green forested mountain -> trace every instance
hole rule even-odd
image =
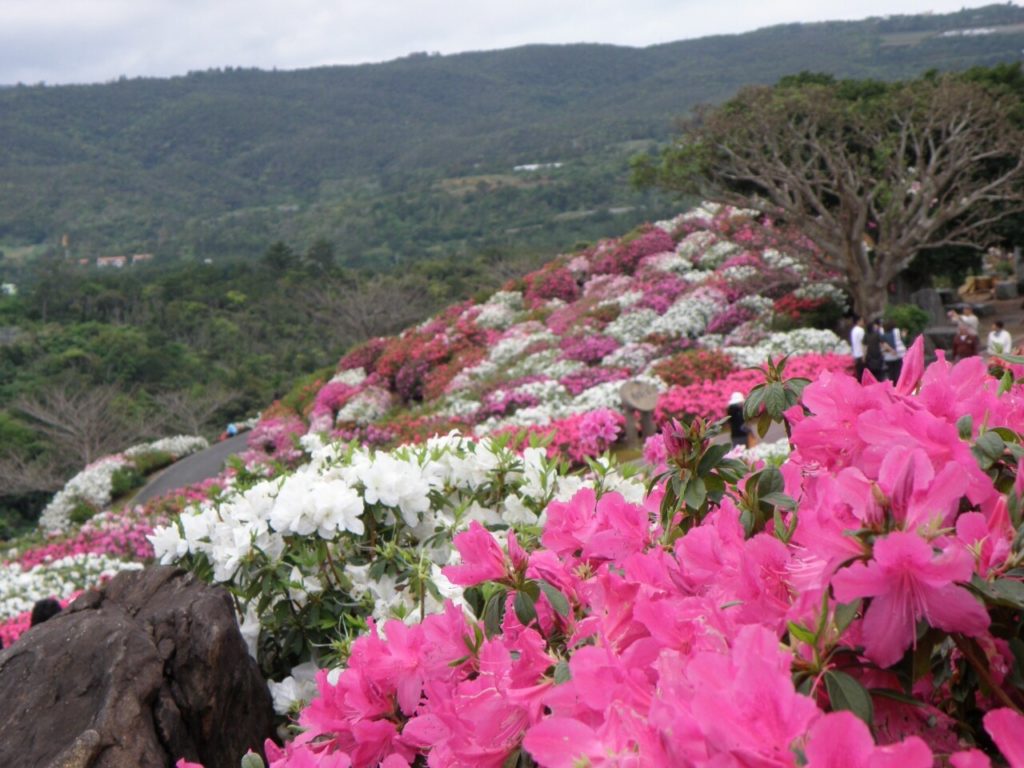
[[[901,79],[932,68],[955,69],[1019,60],[1024,45],[1024,8],[996,5],[960,13],[773,27],[738,36],[719,36],[636,49],[603,45],[530,46],[508,50],[445,56],[415,55],[390,63],[281,72],[233,69],[200,72],[169,79],[127,79],[100,85],[47,87],[19,85],[0,89],[0,248],[16,266],[19,255],[56,248],[65,233],[75,258],[146,249],[164,258],[257,255],[278,238],[303,248],[318,238],[332,241],[343,262],[367,267],[482,247],[566,246],[601,229],[608,233],[659,214],[658,203],[626,186],[626,157],[669,136],[675,119],[700,102],[726,99],[740,86],[806,70],[829,72],[843,77]],[[515,164],[562,162],[562,167],[514,173]],[[621,217],[621,224],[594,226],[611,209]]]

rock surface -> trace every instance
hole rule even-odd
[[[240,757],[250,748],[260,752],[264,739],[273,734],[271,696],[240,635],[228,594],[172,567],[155,567],[142,571],[121,573],[99,591],[84,594],[60,615],[31,629],[0,655],[0,765],[33,768],[155,768],[172,765],[180,757],[203,763],[208,768],[238,768]]]

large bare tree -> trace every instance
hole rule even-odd
[[[126,397],[124,391],[112,385],[84,388],[64,383],[53,383],[45,389],[15,401],[14,407],[26,417],[30,425],[46,438],[61,463],[80,468],[103,456],[126,448],[143,438],[151,436],[155,426],[134,415],[125,405]]]
[[[892,85],[869,82],[836,82],[817,76],[790,79],[775,87],[749,87],[723,106],[702,108],[684,128],[677,142],[663,154],[659,164],[639,163],[636,180],[754,210],[798,228],[816,245],[811,257],[846,276],[856,311],[867,316],[883,310],[890,281],[909,266],[920,250],[952,245],[987,246],[994,222],[1024,209],[1024,132],[1008,115],[1021,105],[1008,95],[1000,97],[979,84],[948,75]]]

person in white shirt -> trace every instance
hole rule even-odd
[[[864,359],[865,350],[864,345],[865,325],[863,317],[857,316],[854,320],[854,324],[850,335],[851,355],[853,359],[855,367],[855,376],[858,381],[861,380],[865,364]]]
[[[1012,338],[1009,332],[1005,330],[1004,322],[998,320],[993,322],[992,328],[987,337],[987,351],[990,355],[999,354],[1009,354],[1012,348]]]
[[[969,332],[976,336],[979,336],[979,319],[970,305],[965,305],[961,313],[957,314],[956,310],[950,310],[948,316],[951,322],[955,325],[963,324]]]

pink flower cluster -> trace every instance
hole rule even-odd
[[[705,380],[687,386],[671,388],[659,398],[655,413],[658,423],[665,423],[672,419],[687,416],[700,416],[706,419],[718,420],[725,417],[727,404],[731,393],[737,391],[745,394],[763,381],[763,375],[757,370],[746,369],[733,372],[718,380]],[[849,356],[812,354],[792,358],[788,361],[786,371],[789,377],[813,378],[822,372],[847,372],[853,370]]]
[[[563,359],[571,360],[591,364],[598,363],[607,355],[619,348],[620,344],[616,339],[608,336],[597,334],[582,336],[571,336],[563,338],[560,343]]]
[[[613,244],[602,244],[592,258],[592,270],[594,274],[631,274],[637,267],[643,258],[655,254],[674,250],[675,243],[671,235],[658,228],[653,228],[631,240],[627,239]]]
[[[631,374],[629,370],[624,368],[617,368],[589,367],[567,374],[558,381],[571,394],[575,396],[586,390],[603,383],[614,381],[620,381],[630,378]]]
[[[598,409],[593,411],[557,419],[546,425],[524,428],[509,427],[499,430],[497,434],[510,434],[517,438],[516,445],[524,447],[532,435],[548,439],[547,453],[549,457],[562,457],[578,464],[584,463],[585,459],[597,457],[609,449],[621,435],[625,425],[625,420],[621,413],[607,409]]]
[[[320,696],[300,716],[305,732],[287,747],[269,749],[273,768],[313,765],[506,766],[522,750],[542,767],[603,766],[919,767],[992,768],[982,733],[955,719],[967,706],[1011,766],[1024,766],[1024,716],[1018,713],[1019,690],[1008,670],[1020,670],[1006,639],[1020,615],[1004,606],[1016,593],[1017,533],[1010,521],[1024,493],[1024,464],[995,449],[994,427],[1024,432],[1024,391],[1002,393],[979,359],[924,368],[920,342],[909,351],[900,381],[862,385],[844,373],[825,372],[805,390],[803,404],[788,411],[794,451],[782,470],[786,490],[798,506],[762,528],[747,528],[742,483],[684,533],[662,530],[659,489],[641,505],[584,488],[567,502],[551,502],[538,547],[528,552],[511,531],[504,548],[479,524],[454,539],[462,564],[445,570],[452,582],[469,587],[486,583],[505,607],[499,626],[476,622],[452,606],[412,627],[395,621],[356,640],[347,668],[318,678]],[[853,713],[874,704],[873,730]],[[982,596],[1002,585],[1006,591],[987,601]]]
[[[316,394],[309,417],[311,431],[325,431],[333,427],[335,414],[360,390],[358,388],[339,381],[332,381],[323,386]]]

